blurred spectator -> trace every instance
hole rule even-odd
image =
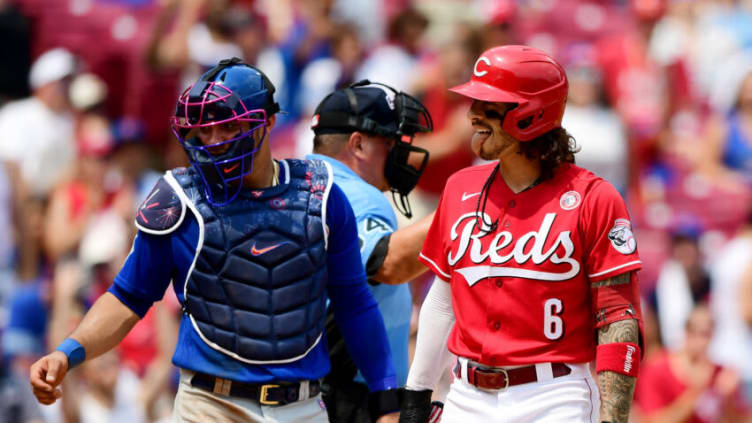
[[[632,0],[628,2],[632,20],[629,28],[623,32],[611,34],[595,42],[597,62],[602,69],[603,83],[609,102],[622,119],[627,130],[630,149],[629,153],[630,175],[634,176],[654,158],[654,150],[658,135],[664,124],[668,101],[667,96],[668,91],[663,77],[664,71],[648,54],[649,41],[656,22],[662,14],[662,7],[667,0]]]
[[[332,19],[332,10],[333,0],[302,0],[292,3],[292,21],[285,38],[280,41],[277,46],[271,46],[259,55],[257,64],[268,75],[277,90],[276,96],[281,108],[286,114],[278,115],[276,131],[290,130],[288,125],[294,125],[303,112],[300,108],[301,78],[303,71],[308,64],[318,59],[326,58],[332,56],[331,43],[332,32],[336,26]]]
[[[295,129],[295,157],[304,157],[312,152],[314,134],[310,127],[310,120],[317,105],[328,94],[339,88],[345,87],[354,81],[354,73],[361,62],[362,50],[358,35],[354,27],[349,24],[340,24],[335,27],[332,37],[332,57],[321,58],[313,61],[305,68],[301,76],[301,85],[299,101],[303,116]]]
[[[362,39],[365,45],[375,45],[383,39],[388,15],[388,1],[378,0],[362,0],[358,1],[346,0],[335,0],[333,6],[332,15],[335,20],[343,22],[353,22],[353,28],[358,31],[357,38]]]
[[[76,59],[71,53],[61,47],[46,52],[37,59],[32,66],[29,79],[33,94],[30,98],[7,103],[0,111],[0,159],[18,163],[25,183],[34,195],[46,196],[71,165],[75,154],[73,139],[73,126],[68,98],[68,85],[70,78],[76,70]]]
[[[0,45],[0,55],[3,59],[3,65],[0,69],[0,105],[11,99],[20,99],[29,95],[28,75],[30,64],[30,35],[29,20],[19,12],[16,6],[5,0],[0,0],[0,37],[3,41]]]
[[[710,312],[706,306],[697,306],[691,312],[686,322],[684,345],[678,351],[661,353],[642,365],[640,376],[637,381],[635,397],[637,412],[643,415],[642,422],[680,422],[703,423],[740,421],[741,413],[738,394],[739,382],[738,375],[733,371],[713,363],[706,354],[713,332],[713,322]]]
[[[361,63],[362,55],[362,47],[355,27],[347,23],[334,25],[331,42],[332,56],[316,59],[306,66],[302,73],[299,99],[300,107],[305,117],[310,117],[318,104],[328,93],[348,85],[354,81],[354,75],[356,70]]]
[[[641,302],[641,307],[643,319],[644,332],[643,345],[643,353],[642,362],[646,362],[653,359],[653,357],[662,354],[663,350],[662,344],[661,342],[657,317],[654,309],[651,304],[643,299]]]
[[[107,98],[108,92],[108,88],[104,81],[94,74],[88,73],[82,73],[75,76],[71,81],[68,92],[71,104],[76,111],[83,112],[89,112],[96,111],[99,113],[104,113],[105,105],[104,103]]]
[[[3,362],[18,375],[25,375],[32,363],[42,356],[47,349],[46,340],[49,301],[48,284],[38,281],[18,287],[10,301],[8,323],[2,337],[2,344],[1,348],[6,358]]]
[[[517,36],[514,31],[514,26],[518,12],[516,2],[512,0],[487,0],[482,3],[481,10],[483,25],[480,30],[482,37],[482,45],[479,47],[481,52],[496,46],[515,44],[520,44],[517,41]]]
[[[692,90],[688,94],[697,96],[701,99],[707,97],[720,60],[737,52],[742,46],[733,24],[741,24],[736,27],[752,26],[752,16],[737,6],[735,1],[674,1],[668,3],[667,12],[657,23],[650,40],[649,48],[651,57],[664,67],[685,66],[690,82],[684,90]]]
[[[6,321],[6,309],[10,297],[17,281],[21,275],[17,272],[21,261],[25,261],[28,250],[25,246],[25,239],[28,234],[26,220],[22,210],[25,204],[25,191],[20,180],[16,164],[0,161],[0,328]]]
[[[121,181],[118,185],[130,186],[134,188],[132,211],[134,218],[137,208],[146,197],[157,181],[161,177],[162,173],[156,170],[164,167],[156,152],[145,140],[144,126],[142,122],[133,118],[124,117],[113,122],[113,135],[115,146],[112,155],[112,161],[114,168],[110,177]]]
[[[76,143],[78,155],[71,178],[63,181],[55,188],[48,207],[45,225],[45,248],[48,256],[53,263],[65,256],[74,257],[78,254],[80,259],[87,260],[80,254],[86,251],[84,240],[94,232],[107,229],[111,240],[92,250],[95,254],[108,256],[109,251],[103,248],[126,249],[122,245],[131,234],[125,222],[133,219],[135,215],[133,208],[133,187],[113,174],[112,155],[115,145],[111,122],[105,113],[106,90],[101,86],[102,82],[96,76],[83,74],[76,77],[72,85],[72,99],[76,100],[78,106],[76,120]]]
[[[745,67],[744,77],[738,85],[738,89],[733,106],[726,114],[715,117],[709,124],[705,155],[706,164],[710,167],[722,166],[732,171],[739,172],[745,178],[748,183],[752,183],[752,65]]]
[[[58,186],[52,194],[44,224],[45,247],[48,257],[54,262],[66,255],[74,255],[92,217],[109,206],[115,193],[105,186],[105,178],[108,168],[106,156],[112,148],[112,141],[107,120],[103,116],[94,114],[82,117],[79,124],[77,145],[79,157],[76,161],[72,178]]]
[[[99,423],[103,422],[118,423],[141,423],[146,421],[143,405],[139,399],[140,387],[140,382],[137,376],[119,364],[119,360],[116,350],[112,350],[82,365],[81,375],[85,388],[78,396],[80,417],[80,423]]]
[[[473,164],[475,157],[471,150],[469,141],[472,129],[466,115],[469,105],[467,98],[451,92],[449,88],[460,84],[469,79],[473,61],[479,53],[480,44],[476,33],[471,33],[462,38],[458,37],[441,46],[437,60],[423,63],[420,81],[415,83],[416,91],[422,94],[423,100],[433,119],[434,131],[429,134],[421,134],[414,139],[414,144],[429,151],[429,161],[416,189],[410,196],[415,217],[420,218],[432,212],[436,207],[441,193],[449,176],[461,169]],[[401,224],[407,223],[403,217],[399,216]]]
[[[5,364],[5,360],[0,356],[0,414],[3,422],[12,423],[43,423],[43,419],[39,405],[31,393],[28,382],[24,380],[9,369]]]
[[[607,104],[602,84],[602,75],[592,58],[592,50],[587,46],[572,47],[572,50],[583,50],[571,54],[570,62],[567,67],[567,75],[569,79],[569,92],[567,108],[563,120],[563,125],[574,138],[580,149],[576,156],[577,164],[586,168],[612,183],[617,190],[624,194],[628,184],[629,158],[625,129],[619,116]]]
[[[229,0],[168,0],[165,5],[154,28],[150,44],[147,48],[147,59],[154,69],[180,69],[182,74],[180,86],[188,86],[204,72],[220,60],[233,57],[243,57],[243,50],[233,41],[234,22]],[[204,21],[202,11],[208,8]],[[174,18],[175,22],[170,29],[169,22]]]
[[[420,75],[414,71],[418,64],[418,58],[424,44],[422,37],[429,23],[428,19],[420,12],[412,8],[408,8],[395,17],[388,25],[388,38],[386,43],[375,48],[366,59],[356,75],[356,80],[367,79],[381,82],[391,86],[398,90],[409,91]]]
[[[661,337],[664,346],[671,351],[679,349],[684,343],[684,338],[686,322],[692,309],[698,304],[707,302],[710,288],[710,280],[704,266],[704,260],[699,245],[700,231],[698,227],[686,225],[674,231],[671,237],[670,257],[664,262],[657,280],[655,295],[658,320]]]
[[[745,385],[748,403],[752,404],[752,334],[752,328],[744,318],[750,311],[742,305],[749,304],[749,298],[742,297],[747,280],[752,277],[752,229],[752,219],[749,219],[741,229],[714,257],[710,271],[711,277],[711,308],[715,322],[715,334],[710,347],[710,356],[718,363],[738,370]]]

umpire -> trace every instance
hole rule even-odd
[[[313,117],[314,151],[307,159],[324,161],[333,167],[335,182],[343,191],[352,205],[357,223],[361,258],[369,278],[370,287],[383,317],[400,387],[406,382],[408,367],[408,343],[412,304],[410,290],[405,283],[427,269],[417,261],[417,255],[431,221],[432,215],[396,233],[396,215],[383,192],[391,191],[401,212],[410,218],[410,206],[406,196],[417,183],[428,159],[428,152],[411,144],[415,133],[432,131],[431,118],[424,105],[411,96],[380,83],[372,83],[366,80],[329,94],[318,106]],[[323,385],[324,399],[331,422],[371,422],[387,405],[373,400],[385,398],[370,396],[367,385],[348,354],[337,324],[329,312],[326,331],[332,363],[337,363]],[[400,261],[398,271],[389,264]],[[379,284],[375,279],[391,284]]]

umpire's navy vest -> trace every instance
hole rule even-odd
[[[197,253],[184,285],[184,309],[190,317],[193,327],[209,346],[241,361],[258,364],[291,362],[302,358],[320,341],[324,327],[327,282],[325,218],[324,203],[332,182],[331,169],[322,161],[284,160],[279,163],[285,168],[284,179],[278,186],[262,190],[245,191],[228,205],[216,209],[207,202],[200,179],[192,168],[172,170],[165,178],[180,199],[196,216],[200,229]]]

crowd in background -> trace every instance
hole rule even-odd
[[[416,217],[432,212],[448,175],[476,161],[469,148],[471,128],[466,117],[468,101],[446,89],[469,79],[475,58],[488,47],[505,44],[529,44],[554,55],[566,68],[571,89],[563,124],[581,146],[576,162],[610,181],[627,200],[643,264],[640,278],[645,318],[645,353],[633,408],[633,422],[737,422],[752,413],[752,0],[0,0],[0,263],[0,415],[15,421],[151,422],[168,420],[177,379],[170,362],[181,309],[171,289],[115,350],[82,366],[62,386],[74,393],[52,407],[36,406],[26,380],[30,364],[70,333],[88,306],[108,287],[130,249],[137,207],[165,169],[187,164],[181,148],[169,132],[168,121],[180,90],[221,59],[235,56],[260,67],[273,80],[283,112],[271,138],[275,157],[302,157],[312,150],[311,114],[319,101],[332,90],[363,78],[386,83],[420,98],[433,116],[435,131],[414,141],[431,152],[429,166],[411,197]],[[421,279],[412,283],[416,311],[427,286]]]

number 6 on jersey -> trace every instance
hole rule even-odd
[[[559,315],[563,309],[561,300],[557,298],[549,298],[544,305],[544,333],[546,337],[551,340],[557,340],[563,335],[564,323],[562,319]]]

